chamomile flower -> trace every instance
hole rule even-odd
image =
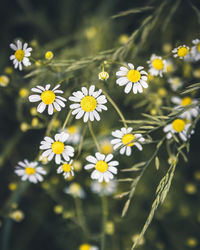
[[[147,62],[149,66],[149,73],[154,76],[158,76],[158,74],[161,78],[163,75],[163,73],[167,71],[167,64],[166,60],[165,60],[161,57],[154,54],[152,54],[149,61],[147,61]]]
[[[91,85],[89,89],[89,91],[86,87],[82,87],[82,91],[72,92],[73,96],[69,96],[69,100],[77,103],[70,105],[70,109],[73,109],[72,114],[77,116],[74,118],[79,119],[83,117],[83,121],[86,122],[89,120],[93,122],[95,118],[98,122],[100,120],[100,116],[99,116],[98,112],[102,112],[102,110],[107,110],[107,107],[103,104],[107,103],[107,99],[104,95],[100,95],[102,92],[102,90],[94,91],[96,86],[92,85]]]
[[[46,107],[48,107],[48,114],[51,115],[53,114],[53,110],[54,108],[58,111],[62,110],[61,109],[61,107],[65,107],[65,105],[66,99],[60,96],[57,96],[58,93],[62,94],[63,92],[62,90],[58,90],[58,89],[60,86],[61,85],[56,85],[51,91],[50,89],[51,85],[49,84],[48,83],[45,87],[39,86],[39,85],[34,88],[30,89],[34,92],[39,94],[30,95],[29,97],[29,101],[32,102],[36,102],[41,101],[38,106],[37,109],[38,112],[41,113],[45,110]]]
[[[181,110],[184,107],[188,105],[194,104],[198,102],[198,101],[189,97],[179,98],[181,97],[173,96],[171,100],[174,104],[176,104],[178,105],[174,107]],[[194,107],[192,108],[191,108],[187,110],[179,116],[182,118],[190,121],[191,121],[193,117],[194,117],[194,118],[198,116],[199,112],[199,107]]]
[[[21,222],[24,218],[25,216],[23,211],[19,210],[17,210],[13,211],[11,214],[10,212],[10,216],[9,214],[10,218],[17,222]]]
[[[166,135],[167,139],[173,138],[172,137],[174,133],[178,133],[180,137],[183,141],[187,141],[187,139],[191,136],[187,134],[188,132],[188,130],[191,125],[191,124],[186,123],[183,119],[178,119],[180,118],[176,119],[171,123],[165,126],[163,130],[163,131],[168,134]],[[195,131],[190,132],[192,133]]]
[[[133,88],[133,93],[135,94],[144,92],[143,91],[143,88],[148,88],[147,79],[147,72],[143,70],[145,68],[141,66],[140,66],[135,69],[134,70],[134,65],[130,63],[129,62],[127,67],[121,66],[119,71],[116,72],[116,76],[119,78],[116,81],[116,82],[119,86],[123,86],[126,85],[125,89],[123,90],[128,94]]]
[[[12,55],[10,56],[10,60],[13,60],[14,68],[19,68],[20,72],[22,69],[22,62],[24,66],[27,67],[31,65],[31,63],[28,57],[30,57],[32,49],[31,47],[28,47],[28,43],[24,43],[24,45],[22,45],[22,43],[19,39],[18,41],[17,39],[16,44],[12,43],[10,44],[10,48],[14,50],[15,51],[14,55]]]
[[[109,74],[106,72],[103,71],[99,73],[98,76],[99,76],[99,80],[107,80],[109,78]]]
[[[178,57],[181,59],[185,59],[186,57],[187,55],[188,57],[189,51],[189,47],[185,45],[182,45],[172,50],[172,54],[173,53],[175,58]]]
[[[79,183],[74,182],[72,183],[67,187],[64,189],[64,193],[69,194],[75,198],[78,197],[83,199],[84,197],[85,199],[85,193],[83,189],[82,188]]]
[[[192,45],[191,52],[192,58],[196,61],[200,60],[200,39],[196,39],[191,42],[195,45],[193,47]]]
[[[112,181],[105,183],[107,182],[103,182],[101,183],[97,181],[93,181],[91,185],[91,189],[93,193],[99,194],[101,197],[101,195],[105,195],[107,196],[111,195],[115,193],[117,188],[117,182],[116,180],[112,180]]]
[[[24,181],[28,180],[29,181],[33,183],[35,183],[43,181],[43,179],[42,175],[46,175],[46,172],[42,167],[38,166],[38,162],[29,162],[29,161],[25,159],[24,162],[20,161],[19,161],[17,166],[16,167],[15,173],[19,176],[21,176],[21,180]]]
[[[63,157],[65,161],[69,161],[71,156],[72,158],[74,155],[74,149],[73,147],[69,145],[65,145],[65,143],[67,140],[69,136],[67,133],[63,132],[55,135],[54,140],[51,138],[47,136],[44,139],[41,143],[40,149],[43,150],[45,150],[42,154],[43,157],[48,157],[48,161],[51,161],[55,154],[55,160],[56,164],[60,164],[61,162],[61,156]]]
[[[58,174],[63,173],[64,178],[66,179],[70,177],[70,176],[74,176],[74,169],[72,165],[73,160],[70,160],[70,162],[63,162],[62,165],[58,167],[57,172]]]
[[[9,83],[10,80],[9,79],[6,75],[0,75],[0,86],[2,87],[6,87]]]
[[[179,89],[183,86],[183,82],[182,81],[179,77],[171,77],[173,78],[169,78],[168,82],[170,83],[170,86],[173,91],[177,91]]]
[[[99,248],[95,246],[85,243],[79,246],[79,250],[99,250]]]
[[[100,153],[105,154],[105,155],[108,154],[113,153],[113,146],[110,141],[109,139],[105,139],[101,141],[100,142],[100,146],[99,144],[100,148]]]
[[[77,125],[72,125],[70,126],[65,129],[66,133],[70,134],[69,135],[68,140],[67,138],[67,142],[71,143],[75,145],[77,145],[79,142],[81,138],[80,127]]]
[[[114,150],[118,150],[116,149],[120,148],[120,154],[125,154],[128,156],[130,156],[132,151],[131,147],[135,145],[140,151],[143,149],[141,143],[143,143],[145,139],[143,138],[141,134],[133,134],[131,133],[133,129],[129,127],[130,128],[124,128],[124,127],[120,129],[122,130],[117,130],[113,132],[112,133],[113,136],[117,138],[112,140],[111,139],[111,144],[115,145],[113,146]]]
[[[91,177],[91,178],[100,181],[98,182],[103,182],[105,179],[105,182],[108,182],[115,177],[114,176],[113,174],[117,174],[117,169],[115,166],[119,165],[119,162],[117,161],[111,161],[113,157],[113,155],[112,154],[108,154],[106,157],[105,155],[98,152],[96,154],[95,152],[95,157],[90,155],[91,156],[87,156],[86,159],[89,163],[84,168],[87,170],[95,168],[93,169],[96,169],[92,172]]]

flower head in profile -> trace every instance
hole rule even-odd
[[[192,45],[191,51],[191,55],[194,60],[195,61],[196,61],[200,60],[200,39],[195,39],[191,42],[195,45],[193,47]]]
[[[99,80],[103,80],[101,81],[106,80],[109,78],[109,74],[107,72],[103,71],[99,73],[98,76],[99,76]]]
[[[128,156],[130,156],[132,151],[131,147],[135,146],[141,151],[143,148],[141,144],[143,143],[145,139],[143,138],[141,134],[133,134],[131,133],[133,129],[129,127],[129,128],[122,127],[121,130],[117,130],[113,132],[112,133],[113,136],[116,137],[115,139],[111,140],[111,144],[115,145],[113,146],[114,150],[116,150],[120,148],[120,154],[125,154]]]
[[[101,183],[97,181],[93,181],[91,184],[91,188],[92,192],[100,195],[100,196],[104,195],[108,196],[114,194],[116,192],[117,188],[117,182],[116,180],[112,180],[109,182],[103,182]]]
[[[69,161],[71,159],[69,158],[74,156],[74,149],[72,146],[68,145],[65,144],[69,136],[67,133],[63,132],[61,133],[59,133],[54,136],[54,139],[50,138],[51,137],[46,136],[43,141],[41,141],[40,149],[43,150],[45,150],[42,154],[43,157],[47,157],[50,162],[53,158],[55,155],[55,160],[56,164],[60,164],[61,162],[61,156],[63,157],[65,161]]]
[[[43,179],[42,175],[46,175],[46,172],[42,167],[38,166],[38,162],[29,162],[29,161],[25,159],[24,162],[20,161],[18,163],[16,167],[15,173],[19,176],[21,176],[21,180],[24,181],[28,180],[29,181],[33,183],[35,183],[43,181]]]
[[[29,58],[31,54],[32,48],[30,47],[28,47],[28,43],[24,43],[24,45],[22,45],[22,43],[19,39],[18,41],[17,39],[16,44],[12,43],[10,44],[10,48],[14,50],[15,52],[14,54],[10,56],[10,60],[13,60],[14,68],[19,68],[20,72],[22,69],[22,64],[26,67],[27,67],[31,65]]]
[[[62,162],[62,165],[58,167],[57,172],[58,174],[63,173],[64,178],[66,179],[70,177],[70,176],[74,176],[74,169],[72,165],[73,160],[68,161],[70,162]]]
[[[183,80],[182,82],[181,78],[177,77],[171,77],[173,78],[169,78],[168,81],[170,84],[170,86],[173,91],[177,91],[179,89],[183,86]]]
[[[75,102],[75,104],[70,105],[70,109],[73,109],[72,114],[77,116],[74,118],[79,119],[83,117],[83,121],[86,122],[89,120],[93,122],[95,118],[98,122],[100,119],[100,117],[98,112],[102,112],[102,110],[107,110],[107,107],[103,104],[107,103],[107,99],[104,95],[100,95],[102,92],[102,90],[95,91],[95,86],[91,85],[89,89],[89,91],[86,87],[82,87],[81,91],[73,92],[72,95],[74,95],[69,97],[69,100]]]
[[[158,76],[158,74],[161,78],[163,75],[163,73],[167,71],[167,64],[166,60],[165,60],[161,57],[154,54],[152,54],[149,61],[147,61],[147,62],[149,66],[149,73],[154,76]]]
[[[58,111],[62,110],[61,109],[61,107],[65,107],[65,105],[66,99],[60,96],[55,95],[58,94],[62,94],[63,92],[62,90],[58,90],[58,89],[60,86],[61,85],[56,85],[51,91],[50,89],[51,85],[49,84],[48,83],[45,87],[39,86],[39,85],[34,88],[30,89],[34,92],[38,94],[30,95],[29,97],[29,101],[32,102],[36,102],[40,101],[39,106],[38,104],[37,110],[40,114],[41,113],[46,109],[44,108],[48,107],[48,114],[52,116],[54,108]]]
[[[182,45],[172,50],[172,54],[173,53],[175,58],[177,57],[181,59],[183,59],[187,58],[187,57],[189,53],[189,47],[185,45]]]
[[[188,129],[190,128],[191,124],[186,124],[186,122],[182,119],[178,119],[180,118],[176,119],[171,123],[165,126],[163,130],[163,131],[168,134],[166,135],[167,139],[171,139],[172,138],[174,133],[178,133],[180,137],[183,141],[187,141],[188,139],[194,131],[190,132],[192,133],[188,135]]]
[[[95,157],[90,155],[91,156],[87,156],[86,159],[89,163],[89,164],[85,165],[85,167],[83,167],[87,170],[92,169],[94,169],[91,175],[91,178],[99,181],[100,182],[104,182],[102,181],[108,182],[114,178],[114,175],[112,174],[117,174],[117,170],[116,166],[120,165],[118,161],[110,161],[113,159],[113,155],[111,154],[105,155],[98,152],[96,154],[95,152]]]
[[[129,62],[127,67],[121,66],[119,70],[119,71],[116,72],[116,76],[119,78],[116,81],[116,83],[120,86],[125,86],[124,92],[128,94],[131,90],[132,89],[134,94],[141,93],[143,92],[143,88],[148,88],[147,79],[147,72],[143,70],[145,68],[141,66],[140,66],[135,69],[133,64],[130,63]]]
[[[83,189],[82,188],[79,183],[74,182],[72,183],[67,187],[64,189],[64,193],[68,194],[74,197],[74,198],[78,197],[83,199],[84,197],[85,199],[85,193]]]
[[[190,97],[185,97],[181,98],[176,96],[173,96],[171,99],[172,102],[178,106],[175,106],[175,108],[180,109],[180,110],[188,105],[190,105],[194,104],[198,102],[197,100],[193,99]],[[191,119],[197,117],[199,113],[199,107],[193,107],[189,109],[188,109],[184,112],[181,114],[180,113],[180,117],[189,121],[193,120]]]
[[[79,250],[99,250],[99,248],[95,246],[85,243],[79,246]]]

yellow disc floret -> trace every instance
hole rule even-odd
[[[107,171],[108,167],[108,164],[104,161],[100,160],[99,162],[98,160],[95,166],[96,170],[97,170],[102,173]]]
[[[70,172],[71,170],[71,165],[67,163],[64,163],[62,166],[63,171],[66,172]]]
[[[200,54],[200,42],[197,46],[197,49]]]
[[[183,97],[181,104],[182,106],[191,105],[192,103],[192,99],[189,97],[185,97],[184,99]]]
[[[47,60],[51,60],[52,59],[54,55],[52,51],[48,51],[45,53],[45,57]]]
[[[36,172],[35,168],[31,167],[26,167],[25,170],[26,174],[31,175],[35,174]]]
[[[184,130],[185,126],[185,122],[181,119],[177,119],[173,121],[172,124],[173,129],[179,133],[180,132]]]
[[[71,126],[70,126],[67,128],[67,132],[70,134],[74,134],[78,131],[78,127],[73,125]]]
[[[188,49],[185,47],[180,47],[177,52],[177,55],[180,57],[185,57],[188,53]]]
[[[134,142],[132,142],[135,138],[133,134],[125,134],[122,138],[122,143],[125,145],[130,147],[134,145]],[[129,143],[130,142],[132,143]]]
[[[154,59],[152,62],[152,66],[157,70],[162,70],[164,66],[163,60],[158,58]]]
[[[46,104],[47,105],[52,104],[54,102],[55,98],[55,93],[53,91],[49,90],[45,91],[41,94],[41,96],[42,102]]]
[[[24,51],[21,49],[20,49],[15,52],[15,56],[18,61],[22,61],[24,57]]]
[[[62,154],[62,153],[64,150],[65,146],[63,142],[57,141],[53,143],[51,147],[52,147],[52,151],[56,154]]]
[[[96,99],[92,96],[87,96],[83,97],[80,104],[81,104],[81,108],[86,112],[90,112],[96,109],[97,105],[97,103]]]
[[[82,244],[79,248],[79,250],[90,250],[91,249],[91,245],[87,244]]]
[[[139,71],[137,70],[129,70],[127,74],[127,76],[128,80],[134,83],[139,81],[141,77],[141,75]]]

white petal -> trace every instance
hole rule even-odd
[[[48,114],[51,115],[53,114],[53,105],[51,104],[49,105],[48,106]]]
[[[40,114],[41,113],[45,110],[46,106],[47,105],[42,102],[38,105],[37,110]]]
[[[126,86],[125,89],[125,93],[129,94],[128,93],[130,92],[133,85],[130,81]]]
[[[28,97],[30,102],[37,102],[41,100],[41,96],[39,95],[31,95]]]

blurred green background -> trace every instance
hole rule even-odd
[[[9,57],[11,53],[8,45],[16,38],[21,38],[33,45],[36,59],[43,59],[45,51],[52,50],[57,57],[63,59],[79,59],[83,57],[95,56],[101,51],[116,48],[123,44],[123,36],[127,37],[140,27],[145,17],[152,15],[163,5],[151,30],[143,34],[142,45],[140,36],[124,59],[129,62],[135,60],[143,65],[152,53],[163,54],[163,44],[169,44],[173,47],[180,44],[191,44],[192,39],[199,38],[200,22],[199,1],[151,0],[131,0],[106,0],[99,1],[89,0],[17,0],[1,0],[0,17],[1,28],[0,65],[0,74],[4,74],[5,67],[12,66]],[[40,184],[27,186],[21,197],[20,192],[14,193],[8,187],[11,182],[20,182],[19,178],[14,174],[14,167],[18,161],[27,158],[31,160],[38,155],[38,146],[45,132],[46,123],[42,129],[31,129],[25,132],[20,129],[21,122],[31,123],[30,106],[26,100],[20,101],[19,93],[20,88],[47,81],[58,81],[62,75],[50,73],[32,80],[23,78],[24,73],[15,71],[10,77],[9,88],[0,88],[0,153],[0,206],[1,210],[0,219],[0,250],[76,250],[83,242],[88,242],[94,245],[100,246],[98,238],[86,239],[81,229],[69,219],[54,212],[54,206],[62,204],[66,211],[74,212],[74,200],[62,192],[66,183],[61,176],[56,177],[55,170],[48,178],[48,182],[51,187],[50,195]],[[194,135],[191,140],[191,145],[187,164],[182,159],[178,165],[170,192],[162,207],[160,207],[145,237],[145,242],[138,249],[149,250],[163,249],[170,250],[200,249],[200,176],[199,159],[200,139],[199,124]],[[109,199],[109,219],[114,225],[114,232],[106,235],[106,250],[130,250],[133,236],[139,233],[147,216],[154,198],[154,194],[159,181],[169,168],[164,147],[160,155],[160,170],[156,171],[153,164],[149,167],[137,188],[135,196],[126,217],[121,220],[121,213],[125,200]],[[83,202],[83,210],[90,229],[95,234],[101,231],[101,217],[100,198],[96,195],[92,194],[88,186],[89,175],[83,171],[75,179],[82,184],[87,194]],[[80,84],[96,80],[101,68],[97,62],[92,66],[87,67],[69,77],[68,89],[69,93]],[[133,164],[151,156],[155,149],[150,145],[146,145],[145,150],[139,153],[135,151],[130,158],[116,156],[123,166],[130,167],[129,160]],[[25,218],[19,223],[12,221],[7,216],[13,208],[9,198],[14,199],[19,198],[18,207],[25,213]],[[115,97],[126,117],[132,116],[132,100],[123,100],[119,91]],[[134,13],[114,19],[110,17],[122,11],[149,6],[153,7],[138,13]],[[113,122],[109,120],[109,114],[105,114],[105,119],[100,127],[110,133],[116,127],[114,114]],[[126,183],[120,183],[119,190],[124,191],[130,186]],[[111,80],[115,77],[116,68],[110,68]],[[135,113],[134,119],[140,116],[140,112],[149,111],[141,109]],[[64,110],[61,118],[61,125],[67,113]],[[109,93],[115,95],[113,86]],[[137,53],[133,55],[134,47],[137,47]],[[123,172],[120,177],[125,178]],[[199,81],[192,79],[193,83]],[[195,67],[200,67],[196,62]]]

